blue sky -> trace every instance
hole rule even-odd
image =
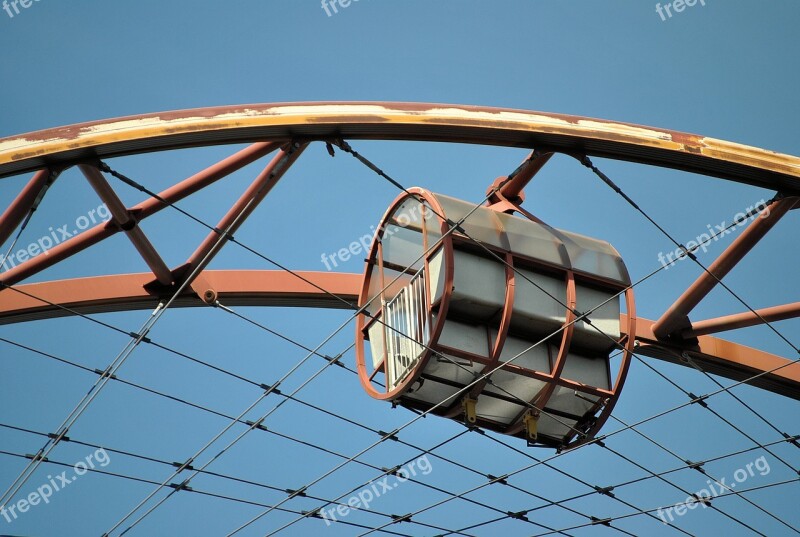
[[[756,4],[739,0],[707,0],[662,21],[653,2],[406,1],[361,0],[329,17],[317,0],[122,2],[39,0],[12,17],[0,10],[0,137],[78,122],[156,111],[242,103],[332,100],[416,101],[497,106],[599,117],[691,132],[793,154],[798,153],[797,3],[787,0]],[[311,146],[236,237],[240,241],[295,269],[326,270],[320,259],[370,230],[398,191],[344,154],[331,160],[322,145]],[[610,241],[621,253],[635,279],[658,267],[658,253],[672,250],[668,241],[577,162],[557,156],[528,188],[526,208],[554,226]],[[183,461],[228,424],[225,419],[112,382],[69,433],[73,439],[170,461]],[[598,159],[597,164],[674,236],[686,241],[774,193],[700,176]],[[216,309],[169,310],[151,332],[154,340],[259,382],[272,383],[306,355],[303,351]],[[352,145],[403,183],[478,202],[492,180],[513,170],[526,153],[518,149],[416,143],[356,142]],[[92,375],[0,342],[0,423],[51,433],[96,379]],[[0,535],[102,535],[152,490],[154,486],[90,473],[9,524],[0,517]],[[672,456],[628,430],[607,444],[655,473],[682,465],[678,459],[702,460],[754,447],[753,442],[695,404],[637,428],[678,455]],[[141,346],[120,370],[119,376],[233,416],[259,397],[259,389],[149,346]],[[341,459],[257,430],[208,469],[285,489],[301,487],[337,465]],[[755,308],[798,300],[791,282],[799,255],[793,244],[797,214],[790,214],[725,281]],[[0,326],[0,336],[93,368],[106,368],[128,339],[81,318]],[[259,513],[259,508],[181,491],[151,514],[128,535],[225,535]],[[411,413],[368,398],[352,374],[334,367],[298,393],[304,400],[375,429],[389,431],[413,418]],[[376,435],[289,401],[268,419],[271,430],[351,456],[375,441]],[[236,147],[216,147],[115,159],[112,166],[157,191],[235,151]],[[503,475],[553,453],[528,449],[516,439],[501,439],[519,452],[472,432],[435,452],[486,474]],[[73,169],[59,179],[19,241],[25,245],[95,209],[100,201]],[[685,402],[685,396],[636,360],[614,416],[630,424]],[[241,313],[313,348],[348,318],[344,311],[241,308]],[[124,237],[117,237],[35,277],[42,280],[146,270]],[[605,486],[648,475],[645,471],[595,446],[553,460],[554,467],[594,485]],[[708,474],[727,478],[763,454],[771,472],[752,476],[740,486],[759,486],[795,478],[800,455],[793,446],[781,444],[707,464]],[[142,225],[172,267],[182,263],[208,231],[173,211],[164,211]],[[639,315],[655,319],[701,271],[686,260],[636,289]],[[256,163],[180,205],[207,222],[215,222],[260,169]],[[511,478],[512,484],[555,501],[592,490],[553,469],[540,466]],[[759,390],[741,386],[733,391],[783,432],[797,435],[797,402]],[[463,527],[499,516],[488,509],[458,499],[419,516],[419,521],[451,528]],[[762,444],[779,440],[780,435],[724,393],[709,400],[712,408]],[[372,505],[383,513],[406,514],[446,497],[415,483],[406,483]],[[665,483],[652,479],[614,491],[617,496],[643,509],[674,504],[687,496]],[[677,526],[695,535],[750,535],[748,530],[712,510],[699,508],[675,520]],[[749,499],[799,528],[797,482],[746,494]],[[193,487],[266,504],[282,501],[286,494],[200,475]],[[432,471],[419,480],[456,493],[481,483],[481,477],[431,456]],[[468,497],[508,512],[532,508],[544,503],[511,488],[493,484]],[[427,448],[458,433],[463,426],[430,416],[404,431],[403,440]],[[792,532],[738,497],[729,496],[714,504],[771,536]],[[330,499],[377,475],[364,465],[348,465],[308,492]],[[105,470],[162,482],[171,468],[112,453]],[[718,389],[713,381],[694,371],[650,360],[652,367],[698,396]],[[790,358],[793,351],[765,327],[726,333],[727,338]],[[618,502],[596,494],[566,505],[600,519],[632,511]],[[383,444],[362,457],[369,464],[389,468],[419,454],[409,447]],[[281,532],[286,535],[358,535],[358,529],[309,519]],[[262,260],[230,244],[210,268],[270,268]],[[693,314],[696,319],[741,311],[741,305],[719,288]],[[31,434],[0,429],[0,450],[34,453],[44,441]],[[531,519],[559,529],[584,522],[581,516],[553,507],[532,513]],[[617,526],[637,535],[679,534],[654,520],[639,516],[620,521]],[[545,530],[517,520],[473,530],[474,535],[532,535]],[[295,515],[272,512],[240,535],[263,536],[293,520]],[[130,332],[146,321],[148,311],[97,316]],[[96,450],[66,442],[50,458],[72,465]],[[702,489],[709,477],[685,468],[668,478],[691,492]],[[4,490],[24,467],[24,461],[0,455],[0,487]],[[352,343],[353,327],[349,325],[322,348],[334,356]],[[304,364],[285,384],[287,393],[324,365],[317,359]],[[63,470],[43,466],[21,490],[30,493]],[[0,180],[0,200],[7,204],[28,178]],[[437,531],[404,523],[391,528],[405,534],[430,535]],[[346,520],[374,527],[381,517],[354,512]],[[735,235],[729,235],[700,257],[707,265]],[[796,344],[798,322],[786,321],[775,325]],[[120,197],[131,206],[141,194],[115,182]],[[620,534],[597,525],[573,531],[572,535]],[[311,510],[320,502],[298,497],[285,507]],[[248,418],[267,412],[281,397],[269,396]],[[200,459],[204,462],[241,431],[237,428]],[[351,261],[336,270],[362,272],[361,262]],[[622,427],[611,419],[604,433]],[[342,359],[353,366],[351,350]]]

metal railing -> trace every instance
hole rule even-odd
[[[387,363],[386,374],[388,387],[392,389],[407,376],[424,352],[430,336],[430,319],[427,303],[424,270],[420,270],[400,292],[385,305],[384,314],[387,348]]]

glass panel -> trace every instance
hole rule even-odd
[[[377,368],[384,358],[385,347],[384,349],[384,327],[381,321],[381,317],[379,314],[376,320],[368,330],[368,336],[372,357],[373,369]]]
[[[425,221],[425,227],[428,238],[428,247],[433,248],[437,245],[442,236],[441,227],[441,221],[429,204],[425,202],[423,209],[423,217]]]
[[[620,256],[612,246],[605,242],[569,232],[563,232],[565,238],[564,243],[567,248],[574,269],[590,274],[595,274],[626,285],[630,284],[630,278]]]
[[[512,252],[559,266],[565,266],[565,261],[562,256],[558,231],[525,219],[504,213],[498,213],[497,217],[504,227]],[[563,252],[564,257],[567,252]]]
[[[387,287],[384,293],[386,302],[395,297],[400,291],[404,287],[411,281],[412,275],[404,272],[400,272],[392,269],[384,268],[384,283]],[[369,307],[376,303],[380,305],[381,299],[379,295],[382,288],[378,270],[376,269],[375,274],[370,283],[370,294],[369,299],[373,300]]]
[[[467,215],[471,215],[463,222],[462,226],[473,239],[507,250],[501,239],[501,225],[497,217],[496,211],[482,207],[474,211],[475,204],[436,194],[436,199],[442,206],[445,212],[445,216],[453,222],[458,222]]]
[[[368,296],[366,302],[368,302],[366,310],[371,314],[375,314],[381,307],[381,301],[379,295],[381,291],[381,274],[377,264],[370,267],[371,274],[370,275],[370,281],[368,291]]]
[[[422,232],[422,205],[416,198],[407,198],[400,204],[392,214],[389,220],[388,224],[410,229],[418,232]]]
[[[383,256],[384,264],[390,264],[393,268],[417,270],[423,266],[423,259],[421,259],[423,252],[423,237],[420,231],[395,225],[388,225],[384,233],[382,242],[383,246]]]
[[[443,253],[444,249],[440,248],[429,260],[429,268],[430,274],[429,279],[431,290],[431,304],[432,304],[442,297],[444,291],[445,277],[445,272],[443,264],[444,255]]]

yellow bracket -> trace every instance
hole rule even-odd
[[[538,420],[540,416],[540,411],[530,411],[530,410],[525,413],[522,420],[525,427],[526,433],[526,437],[529,442],[533,442],[537,440],[538,434],[537,432],[538,428]]]
[[[465,417],[467,422],[472,424],[476,423],[477,419],[476,407],[477,403],[477,399],[474,399],[467,396],[462,401],[462,407],[464,411]]]

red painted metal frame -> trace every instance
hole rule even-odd
[[[204,188],[279,148],[281,144],[276,142],[263,142],[254,144],[163,191],[159,195],[164,201],[152,197],[127,210],[137,221],[141,221],[168,206],[163,202],[174,203]],[[0,274],[0,283],[7,285],[14,285],[86,249],[123,230],[115,222],[106,222],[89,229],[51,248],[46,255],[41,255],[26,261]],[[17,200],[24,197],[26,202],[29,197],[24,191]],[[20,211],[18,206],[14,215]]]
[[[666,339],[677,333],[678,337],[682,339],[684,333],[692,333],[692,326],[687,316],[717,284],[720,279],[724,278],[776,224],[786,214],[800,202],[800,198],[791,197],[781,199],[765,209],[761,213],[708,268],[667,310],[653,326],[653,332],[660,339]]]
[[[417,103],[289,103],[225,107],[162,113],[88,123],[0,139],[0,177],[37,172],[0,216],[0,243],[8,239],[48,183],[67,167],[122,155],[223,143],[254,143],[249,147],[159,194],[169,202],[175,202],[207,186],[300,136],[302,140],[355,139],[420,140],[485,144],[540,149],[540,156],[527,166],[489,203],[522,200],[522,188],[546,161],[541,158],[551,152],[582,153],[589,155],[678,169],[776,190],[791,196],[800,194],[800,158],[696,135],[643,126],[580,117],[519,110]],[[780,367],[749,382],[754,385],[800,399],[800,377],[797,366],[781,357],[702,335],[761,323],[757,315],[746,313],[702,321],[688,327],[683,311],[668,319],[679,324],[657,330],[659,338],[638,324],[635,333],[628,329],[629,343],[636,339],[649,356],[685,364],[675,357],[685,352],[706,369],[737,380]],[[1,283],[12,286],[122,230],[117,222],[108,222],[86,231],[50,249],[47,256],[41,255],[0,274]],[[86,302],[79,305],[85,311],[137,307],[141,296],[130,303],[126,299],[143,294],[153,298],[163,291],[150,287],[131,292],[120,286],[118,297],[104,296],[98,303],[92,298],[95,285],[114,281],[122,275],[80,280],[87,287]],[[0,323],[61,315],[64,311],[38,304],[18,305],[11,289],[0,291]],[[800,312],[800,303],[757,310],[769,322],[794,317]],[[128,214],[138,222],[167,206],[153,197],[129,209]],[[334,304],[310,289],[296,301],[306,304]],[[209,271],[202,271],[195,285],[195,291],[212,287],[203,280]],[[35,284],[73,287],[73,281]],[[259,303],[260,293],[254,293],[254,303]],[[163,270],[155,269],[163,283]]]
[[[800,400],[800,362],[712,336],[700,335],[695,341],[675,340],[666,342],[656,337],[652,328],[655,322],[639,318],[636,327],[637,354],[643,355],[676,364],[691,367],[687,357],[707,372],[737,381],[746,381],[747,384],[798,400]]]
[[[598,404],[603,407],[602,411],[596,418],[595,422],[587,427],[582,438],[576,438],[577,433],[572,434],[569,440],[571,447],[575,447],[588,441],[597,433],[610,416],[618,400],[627,377],[636,343],[636,307],[632,288],[627,288],[624,294],[628,315],[620,317],[622,338],[617,344],[623,351],[619,369],[616,378],[608,391],[580,384],[561,378],[560,374],[563,364],[559,367],[559,375],[538,375],[534,377],[549,383],[550,391],[546,396],[548,400],[556,386],[563,386],[600,397]],[[544,225],[548,225],[521,207],[518,201],[509,200],[500,189],[490,207],[495,210],[507,212],[518,212],[532,221]],[[577,307],[573,299],[570,304],[564,337],[559,354],[559,360],[564,360],[569,346],[564,344],[568,330],[570,339],[574,326],[575,315],[571,312]],[[524,199],[521,189],[533,177],[535,173],[523,175],[520,179],[521,182],[512,193],[516,193],[516,199],[520,200]],[[569,263],[565,248],[561,247],[563,264]],[[534,400],[533,404],[538,408],[543,408],[547,401]],[[545,161],[539,161],[538,171],[549,159],[551,155],[547,153]],[[570,272],[573,289],[574,287],[574,273]],[[515,433],[519,432],[522,427],[518,424]],[[520,414],[517,420],[521,420],[524,414]],[[520,374],[526,374],[520,367]],[[511,183],[518,181],[516,176]],[[583,279],[588,275],[582,275]]]
[[[207,305],[202,299],[209,291],[223,304],[231,306],[259,306],[347,308],[346,303],[356,304],[363,275],[342,273],[298,271],[293,275],[281,270],[206,270],[201,273],[204,286],[197,292],[188,289],[174,301],[175,307],[194,307]],[[147,284],[152,281],[152,273],[135,273],[92,277],[18,285],[0,292],[0,325],[61,317],[70,315],[69,309],[82,314],[91,314],[146,309],[153,309],[165,295],[153,291]],[[339,300],[330,295],[337,296],[345,301]]]
[[[764,308],[746,312],[700,321],[693,322],[690,329],[681,332],[681,336],[687,339],[709,334],[718,333],[724,331],[760,325],[764,322],[773,322],[800,317],[800,302]]]
[[[43,189],[47,184],[51,176],[51,169],[44,169],[36,172],[16,198],[0,216],[0,245],[4,244],[15,230],[21,223]]]
[[[306,145],[293,146],[282,148],[277,154],[233,205],[209,234],[190,256],[184,265],[173,272],[190,277],[192,273],[199,275],[198,268],[202,271],[228,241],[228,237],[234,234],[263,200],[305,149]]]
[[[566,310],[559,350],[550,372],[543,375],[548,379],[543,390],[530,401],[530,405],[541,411],[545,408],[562,378],[563,369],[566,364],[574,331],[576,318],[574,311],[577,304],[577,292],[574,272],[570,268],[566,272]],[[512,420],[508,428],[508,433],[514,435],[519,434],[523,427],[523,418],[528,411],[527,407]]]
[[[447,233],[450,224],[440,216],[445,215],[435,196],[425,189],[413,188],[394,199],[382,218],[366,264],[359,302],[360,307],[377,298],[368,295],[376,269],[381,279],[381,305],[372,316],[360,315],[356,325],[356,363],[363,387],[375,399],[398,401],[422,377],[429,361],[439,353],[456,356],[483,365],[479,374],[484,375],[500,369],[540,380],[546,384],[527,404],[544,412],[550,398],[559,386],[567,386],[574,390],[599,397],[591,423],[578,423],[579,430],[569,435],[570,441],[562,444],[560,439],[541,439],[544,443],[558,447],[572,447],[588,440],[608,418],[618,399],[631,361],[634,339],[625,337],[619,344],[624,350],[616,380],[608,391],[562,378],[569,352],[576,321],[577,292],[576,279],[564,246],[560,244],[563,266],[546,268],[555,270],[564,275],[566,294],[566,312],[557,356],[549,371],[535,371],[501,362],[500,355],[510,329],[515,293],[515,255],[505,235],[501,233],[503,248],[490,247],[501,259],[505,258],[505,299],[494,345],[488,351],[488,359],[474,354],[445,346],[438,341],[447,319],[447,312],[454,287],[454,252],[458,243],[470,244],[470,240],[456,231],[444,238],[441,245],[431,251],[427,244],[427,235],[423,232],[422,241],[426,269],[433,254],[443,247],[445,278],[444,289],[438,307],[437,322],[428,341],[423,342],[427,347],[407,376],[393,388],[386,382],[381,391],[373,385],[375,375],[382,370],[386,373],[387,349],[384,332],[383,359],[371,373],[366,364],[366,341],[367,329],[384,318],[385,291],[384,262],[382,253],[383,237],[392,217],[410,198],[433,208],[442,234]],[[463,413],[461,405],[464,397],[474,399],[483,394],[488,379],[481,379],[462,396],[444,405],[437,405],[431,412],[452,419]],[[476,424],[511,435],[525,436],[523,420],[529,409],[525,407],[508,425],[478,416]],[[500,192],[490,208],[496,211],[514,210],[527,214]],[[432,317],[433,309],[430,304],[430,271],[424,271],[427,292],[428,317]],[[629,288],[625,294],[628,311],[635,312],[633,291]],[[405,404],[424,410],[432,410],[423,403],[403,399]],[[625,320],[629,331],[635,333],[635,313]],[[533,177],[529,166],[524,175],[528,180]],[[521,198],[521,190],[512,193],[517,201]],[[496,230],[501,231],[501,223],[495,218]],[[538,264],[535,260],[527,259],[528,263]],[[540,160],[537,170],[546,162]]]
[[[486,205],[493,205],[502,201],[507,200],[516,205],[523,203],[525,198],[523,190],[534,177],[547,163],[554,154],[551,152],[539,154],[534,151],[509,182],[502,184],[507,180],[509,176],[503,176],[499,177],[495,180],[487,191],[487,195],[490,195]],[[498,192],[492,192],[499,187]]]
[[[80,164],[79,168],[92,187],[108,208],[112,216],[113,222],[118,228],[124,231],[160,283],[167,286],[173,283],[173,277],[169,269],[137,223],[136,219],[125,206],[105,179],[100,170],[93,166],[86,164]]]
[[[365,330],[370,321],[366,315],[359,315],[356,321],[356,364],[362,386],[369,395],[379,400],[394,400],[418,380],[433,352],[432,348],[427,348],[420,357],[411,374],[393,389],[388,389],[388,382],[385,391],[378,391],[371,381],[375,374],[370,375],[366,366],[365,345]],[[446,222],[436,216],[442,237],[439,246],[435,246],[426,252],[426,259],[442,248],[444,259],[445,278],[443,294],[440,301],[437,322],[430,332],[432,341],[438,341],[444,326],[454,282],[453,259],[453,237]],[[385,282],[383,268],[382,240],[374,240],[367,261],[359,298],[359,307],[363,307],[369,302],[377,298],[369,295],[370,283],[373,272],[370,268],[377,265],[381,276],[380,311],[382,315],[386,289],[390,282]],[[445,211],[435,198],[423,197],[426,193],[423,189],[411,188],[408,192],[400,195],[390,206],[384,214],[381,223],[387,222],[403,201],[410,198],[419,199],[430,207],[435,214],[442,215]],[[380,225],[376,237],[382,239],[388,226]],[[384,365],[386,362],[386,345],[384,340]],[[430,288],[426,283],[426,294],[430,294]],[[430,319],[432,314],[432,308],[427,312]],[[443,411],[448,407],[442,406]]]
[[[509,253],[505,253],[505,259],[506,263],[505,272],[506,281],[505,288],[504,306],[500,321],[498,328],[498,332],[493,346],[489,351],[489,359],[479,374],[486,375],[499,368],[502,349],[510,328],[514,301],[514,295],[516,275],[513,269],[513,256]],[[488,377],[475,384],[469,391],[469,397],[475,399],[484,389],[489,379]],[[451,411],[455,411],[459,412],[460,401],[451,405]]]
[[[55,318],[70,315],[62,308],[69,308],[85,314],[146,309],[153,309],[162,297],[145,289],[144,285],[152,279],[152,273],[140,273],[92,277],[21,285],[0,292],[0,325],[5,324]],[[700,336],[691,346],[683,342],[667,343],[657,340],[652,331],[653,321],[640,318],[635,323],[626,315],[621,315],[622,335],[629,341],[636,341],[638,354],[686,366],[681,354],[685,352],[699,365],[709,372],[738,381],[761,375],[747,383],[800,401],[800,364],[782,357],[739,344],[710,336]],[[206,271],[202,273],[210,290],[214,290],[223,304],[235,306],[266,306],[346,308],[345,304],[324,292],[320,288],[355,304],[363,290],[364,274],[327,272],[297,272],[298,277],[282,271],[243,270],[225,271]],[[195,293],[188,291],[175,303],[175,307],[194,307],[207,305]]]

